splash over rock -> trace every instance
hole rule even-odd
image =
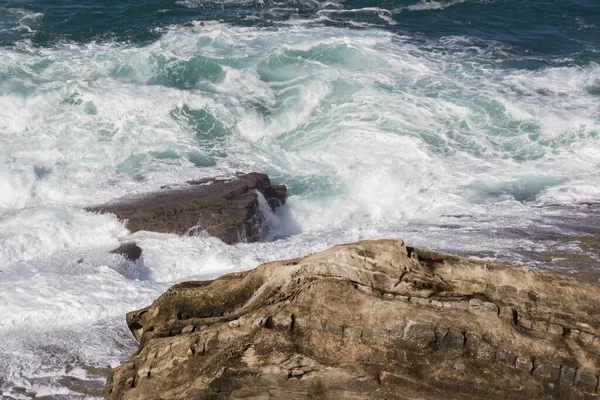
[[[208,235],[217,237],[227,243],[261,241],[268,230],[264,214],[269,208],[273,211],[285,203],[286,189],[285,185],[271,185],[269,178],[266,174],[250,173],[230,179],[206,179],[190,181],[185,184],[164,186],[158,191],[118,200],[110,204],[86,208],[89,211],[99,213],[113,213],[120,219],[126,222],[127,228],[133,232],[141,230],[184,235]]]
[[[414,399],[574,399],[597,398],[600,361],[600,287],[571,278],[513,267],[446,256],[405,246],[401,240],[379,240],[343,245],[299,259],[264,264],[251,271],[226,275],[214,281],[181,283],[172,287],[149,307],[127,314],[127,323],[141,346],[131,359],[112,371],[105,390],[106,399]]]
[[[133,262],[137,261],[142,255],[143,250],[134,242],[123,242],[119,247],[109,252],[111,253],[120,255],[127,260]]]

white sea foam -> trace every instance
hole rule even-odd
[[[226,6],[224,7],[235,5],[235,6],[252,5],[265,6],[265,0],[227,0],[223,1],[207,0],[180,0],[175,3],[190,8],[205,8],[208,6],[212,6],[217,5],[221,7]],[[312,0],[291,0],[293,1],[282,3],[275,3],[288,6],[299,5],[313,6],[317,8],[332,7],[340,7],[344,0],[335,1],[337,0],[326,0],[322,1]],[[269,8],[270,13],[278,8],[277,7],[273,7]]]
[[[432,0],[421,0],[419,3],[410,5],[403,8],[411,11],[434,10],[442,10],[452,6],[456,4],[460,4],[465,2],[466,0],[437,1]]]
[[[277,24],[284,25],[300,25],[315,24],[319,24],[325,22],[331,21],[332,20],[324,16],[318,16],[320,17],[307,19],[291,18],[289,19],[284,21],[280,21],[276,22]]]
[[[527,204],[566,204],[599,198],[600,108],[597,95],[586,89],[600,81],[600,66],[554,67],[534,71],[496,68],[491,53],[502,51],[498,45],[455,36],[422,46],[384,31],[342,29],[297,25],[265,29],[234,27],[214,22],[198,23],[191,27],[169,27],[158,41],[140,48],[116,43],[78,45],[66,43],[50,48],[33,48],[24,41],[18,51],[0,48],[0,336],[12,344],[0,350],[0,373],[7,381],[4,395],[18,397],[18,390],[58,394],[68,390],[59,380],[74,367],[116,364],[132,349],[121,320],[125,312],[148,304],[173,282],[189,279],[210,279],[223,273],[251,268],[265,261],[301,256],[341,242],[380,237],[402,237],[412,244],[443,250],[485,251],[488,258],[509,254],[524,262],[513,249],[536,250],[545,245],[497,233],[506,230],[524,231],[547,212]],[[162,184],[242,170],[262,170],[291,187],[288,205],[271,218],[273,242],[228,246],[213,238],[185,237],[139,232],[132,235],[113,217],[87,214],[81,207],[156,188]],[[124,239],[136,240],[144,250],[143,261],[133,264],[107,252]],[[82,347],[84,358],[55,358],[56,351],[68,353],[74,336]],[[53,350],[41,349],[48,335]],[[365,11],[388,15],[379,8]]]
[[[8,16],[7,20],[2,21],[0,31],[5,30],[9,30],[21,32],[28,34],[34,34],[37,23],[39,23],[44,16],[44,13],[34,12],[19,8],[6,8],[1,10],[0,11],[0,19],[3,13]]]
[[[353,9],[323,9],[318,11],[316,14],[321,16],[328,15],[350,15],[359,13],[362,14],[374,14],[384,21],[389,25],[395,25],[398,23],[392,18],[393,13],[387,9],[376,7],[363,7],[365,8]]]

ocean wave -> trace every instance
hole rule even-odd
[[[332,21],[331,19],[324,16],[319,16],[319,17],[307,19],[291,18],[288,20],[274,22],[277,24],[284,25],[302,25],[315,24],[319,24]]]
[[[240,6],[249,7],[255,7],[259,9],[268,6],[270,10],[277,7],[288,7],[292,5],[301,5],[319,9],[330,7],[340,7],[344,0],[334,1],[336,0],[324,0],[320,1],[316,0],[239,0],[227,0],[223,1],[207,0],[180,0],[175,3],[192,9],[212,7],[236,7]]]
[[[335,9],[319,10],[316,14],[321,16],[326,15],[332,16],[338,15],[342,16],[362,14],[360,15],[372,15],[376,16],[387,23],[389,25],[396,25],[397,23],[393,18],[392,14],[389,10],[377,7],[366,7],[358,9]]]
[[[221,142],[217,146],[233,146],[216,151],[197,137],[198,126],[185,125],[172,114],[175,109],[203,110],[222,126],[221,130],[250,139],[302,143],[297,138],[317,137],[332,126],[326,122],[333,107],[343,109],[345,118],[355,119],[355,115],[372,115],[356,126],[369,131],[375,126],[382,135],[390,134],[419,138],[435,154],[468,154],[478,157],[497,157],[498,163],[507,158],[522,162],[543,159],[547,153],[595,143],[598,122],[589,111],[597,106],[594,93],[599,71],[596,63],[585,67],[551,67],[533,71],[496,69],[499,54],[511,55],[502,45],[466,37],[446,37],[434,43],[419,46],[384,31],[357,32],[339,31],[334,28],[314,28],[310,31],[265,30],[202,22],[193,27],[175,27],[164,30],[163,38],[150,46],[136,47],[116,43],[77,45],[67,43],[48,49],[30,48],[26,54],[4,49],[0,53],[0,100],[4,105],[1,120],[5,149],[11,149],[9,132],[29,136],[53,149],[61,136],[82,137],[81,145],[92,139],[122,167],[111,174],[130,174],[131,185],[149,179],[154,162],[164,165],[159,168],[181,168],[189,162],[188,153],[198,152],[220,163],[238,144]],[[148,140],[146,149],[133,149],[115,141],[135,122],[139,133],[146,129],[164,133],[164,141]],[[55,164],[51,157],[44,160],[12,150],[6,162],[20,156],[32,159],[29,170],[22,170],[28,181],[44,187],[45,181],[34,178],[33,165]],[[178,154],[177,158],[163,159],[144,154],[159,154],[166,147]],[[283,43],[265,55],[260,44],[282,39]],[[70,132],[74,118],[87,122],[78,124],[79,133]],[[73,155],[78,154],[77,140],[72,140]],[[144,144],[143,134],[130,143]],[[44,104],[59,104],[60,113],[52,115],[57,109]],[[367,12],[386,13],[380,9],[368,9]],[[155,118],[157,109],[167,116]],[[35,116],[45,116],[43,125]],[[117,144],[123,151],[113,153]],[[13,204],[25,204],[22,199]]]
[[[31,37],[37,30],[44,16],[44,14],[40,12],[34,12],[20,8],[0,8],[0,33],[2,32],[11,31],[21,33],[26,38]]]
[[[445,1],[425,0],[421,0],[419,3],[400,8],[412,11],[438,10],[443,10],[454,5],[463,3],[467,0],[455,0]]]

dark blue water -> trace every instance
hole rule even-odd
[[[4,1],[0,2],[0,46],[12,46],[21,41],[28,40],[36,46],[51,46],[60,42],[114,41],[143,44],[157,40],[161,35],[156,28],[184,24],[197,20],[215,20],[235,25],[264,27],[293,18],[311,19],[325,14],[329,19],[320,23],[326,25],[355,27],[364,22],[370,27],[377,26],[420,41],[435,41],[446,36],[463,35],[472,39],[465,46],[489,46],[489,40],[509,47],[510,53],[527,57],[516,64],[506,61],[506,66],[537,68],[545,66],[552,60],[568,57],[570,63],[583,64],[600,59],[600,2],[592,0],[535,0],[523,1],[501,0],[432,1],[402,0],[383,0],[375,1],[353,0],[331,4],[323,2],[295,0],[282,1],[230,0],[219,1],[201,0],[178,1],[150,0],[137,1],[107,0],[68,1],[64,0]],[[396,25],[391,25],[378,15],[391,16]],[[473,38],[482,39],[482,43],[473,43]],[[376,12],[365,8],[380,8]]]

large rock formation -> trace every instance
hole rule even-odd
[[[105,391],[106,399],[416,399],[598,399],[600,360],[600,287],[568,277],[437,254],[408,247],[400,241],[382,240],[343,245],[300,259],[264,264],[251,271],[226,275],[214,281],[181,283],[172,287],[147,308],[127,314],[127,323],[140,344],[139,352],[111,373]]]
[[[231,179],[206,179],[188,182],[184,185],[162,187],[160,191],[123,199],[110,204],[87,208],[88,211],[100,213],[113,213],[121,220],[126,221],[128,229],[133,232],[141,230],[168,233],[195,235],[205,234],[217,237],[227,243],[260,241],[267,231],[264,214],[260,209],[259,193],[265,198],[272,210],[285,203],[286,189],[285,185],[271,185],[267,174],[250,173]]]

